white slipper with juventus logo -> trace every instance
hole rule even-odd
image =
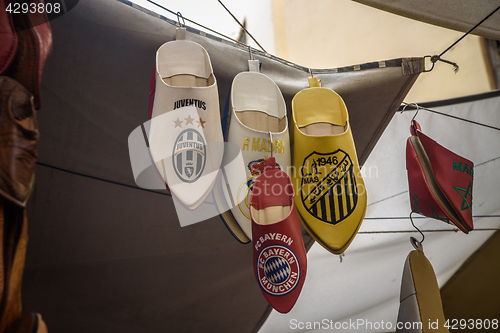
[[[278,86],[267,76],[259,72],[259,60],[249,60],[249,72],[240,72],[234,79],[232,83],[228,107],[223,117],[228,117],[227,141],[240,147],[245,165],[245,170],[232,170],[226,167],[228,187],[234,196],[236,192],[237,204],[231,208],[231,212],[239,225],[239,227],[250,240],[252,236],[252,227],[249,209],[250,194],[255,178],[260,174],[252,170],[252,166],[271,156],[275,158],[277,166],[282,170],[288,172],[291,163],[288,126],[287,127],[286,106],[282,94]],[[246,181],[242,182],[238,179],[237,174],[242,172],[246,173]]]
[[[411,251],[406,260],[403,272],[400,297],[400,304],[397,322],[403,324],[395,330],[398,333],[410,332],[421,333],[439,332],[442,333],[449,332],[447,328],[444,326],[446,321],[443,310],[439,287],[437,281],[432,265],[426,257],[423,251],[422,245],[415,238],[411,237],[411,242],[416,250]]]
[[[292,110],[294,149],[293,167],[295,171],[292,178],[296,193],[295,198],[297,208],[302,218],[303,226],[315,240],[329,251],[335,254],[343,253],[355,237],[364,217],[367,204],[366,190],[360,171],[346,106],[340,95],[330,89],[322,88],[320,82],[317,77],[311,77],[309,81],[310,88],[302,90],[295,95],[292,101]]]
[[[223,156],[223,143],[217,85],[208,53],[200,44],[185,40],[185,29],[179,28],[176,34],[176,40],[163,44],[158,50],[156,56],[156,86],[149,133],[149,148],[158,172],[168,185],[173,195],[185,206],[190,209],[196,209],[210,193],[216,180]]]

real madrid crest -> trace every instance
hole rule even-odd
[[[358,197],[353,165],[352,161],[348,154],[342,150],[339,149],[331,153],[320,153],[314,152],[307,156],[304,160],[301,171],[301,199],[302,203],[309,213],[318,219],[327,223],[336,224],[347,218],[354,210],[358,201]]]
[[[183,181],[188,183],[195,182],[202,174],[205,167],[206,159],[206,145],[202,135],[197,130],[192,128],[189,128],[182,131],[177,137],[175,141],[172,155],[173,157],[172,162],[176,175]]]
[[[260,285],[265,292],[271,295],[278,296],[282,296],[288,294],[297,286],[300,279],[300,268],[299,263],[293,251],[285,245],[271,245],[262,249],[259,254],[257,261],[257,277]]]

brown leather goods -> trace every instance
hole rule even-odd
[[[19,82],[7,77],[0,77],[0,195],[20,206],[24,208],[31,192],[32,186],[34,179],[34,171],[37,153],[38,132],[35,111],[33,107],[33,99],[31,95]]]
[[[46,60],[52,49],[52,32],[45,12],[39,13],[37,10],[35,13],[17,14],[12,15],[14,26],[17,33],[18,41],[17,51],[13,60],[6,74],[20,82],[34,97],[34,104],[36,109],[41,109],[40,85],[43,70]],[[43,0],[31,0],[31,3],[43,3]]]
[[[3,233],[2,280],[3,290],[0,305],[0,332],[5,332],[16,324],[21,317],[21,292],[22,278],[26,254],[26,249],[28,237],[27,230],[26,210],[3,198],[0,198],[0,224]]]
[[[1,76],[9,66],[13,59],[15,55],[17,47],[17,36],[15,32],[12,20],[12,16],[5,10],[10,0],[0,0],[0,74]]]
[[[23,314],[16,327],[15,330],[11,330],[12,333],[47,333],[47,327],[40,314],[31,312],[27,312]]]

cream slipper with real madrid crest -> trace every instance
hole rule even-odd
[[[316,77],[310,77],[309,82],[310,88],[302,90],[295,95],[292,101],[293,133],[293,164],[294,168],[293,183],[296,190],[295,200],[298,211],[302,218],[303,225],[313,238],[330,252],[337,254],[344,252],[354,238],[360,227],[366,211],[367,199],[365,186],[360,171],[346,106],[341,97],[331,89],[321,87],[320,80]]]
[[[224,113],[224,118],[228,118],[224,129],[227,134],[227,141],[240,147],[245,167],[236,169],[224,168],[227,172],[228,187],[236,197],[236,204],[230,209],[240,228],[250,240],[252,236],[252,230],[249,209],[249,201],[255,177],[259,175],[253,171],[252,166],[269,157],[273,156],[279,169],[287,171],[291,165],[288,127],[286,113],[286,106],[280,89],[270,78],[260,72],[259,60],[249,60],[249,71],[239,73],[233,80],[229,97],[229,102]],[[242,181],[238,176],[242,173],[246,173],[246,180]]]
[[[176,32],[176,40],[163,44],[156,52],[156,82],[150,126],[148,133],[150,152],[157,169],[175,197],[187,208],[196,209],[211,192],[217,178],[223,155],[224,147],[220,118],[217,84],[208,53],[200,44],[185,40],[186,30],[179,27]]]
[[[264,296],[274,309],[281,313],[288,313],[294,306],[300,294],[306,276],[307,266],[307,259],[301,233],[300,224],[294,202],[294,190],[289,176],[283,171],[276,167],[275,159],[271,157],[253,167],[262,173],[255,180],[251,194],[250,205],[250,212],[252,220],[253,250],[253,262],[256,278]]]

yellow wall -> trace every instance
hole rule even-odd
[[[439,54],[461,36],[462,33],[420,22],[402,17],[347,0],[272,0],[273,19],[276,51],[277,56],[307,67],[316,68],[334,68],[369,62],[396,58],[421,56]],[[470,35],[445,54],[442,58],[459,63],[460,71],[455,75],[452,66],[442,63],[437,63],[433,71],[421,74],[405,101],[410,102],[425,102],[479,93],[491,90],[481,49],[479,37]]]

